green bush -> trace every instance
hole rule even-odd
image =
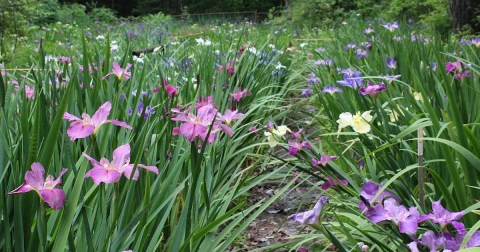
[[[70,4],[66,5],[62,5],[56,13],[56,17],[57,21],[59,21],[63,23],[72,23],[74,22],[79,23],[83,23],[87,21],[88,21],[88,17],[86,13],[86,8],[84,5],[78,4]]]
[[[97,8],[95,8],[91,10],[88,14],[88,15],[91,20],[108,23],[112,23],[117,21],[117,18],[115,13],[112,9],[101,7]]]

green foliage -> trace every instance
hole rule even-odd
[[[93,8],[88,14],[88,16],[92,21],[108,23],[112,23],[117,21],[117,17],[116,16],[115,11],[109,8],[101,7],[96,7],[98,8]]]
[[[143,22],[150,25],[154,27],[157,26],[161,27],[165,27],[166,24],[172,21],[172,17],[161,12],[160,12],[156,14],[150,14],[143,17],[142,18]]]
[[[84,5],[78,4],[64,4],[57,10],[56,15],[56,19],[61,22],[67,24],[77,23],[82,24],[86,23],[88,21],[88,17],[86,13],[86,8]]]

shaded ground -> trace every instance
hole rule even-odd
[[[265,247],[276,244],[280,244],[293,241],[290,237],[302,233],[308,233],[312,230],[310,228],[290,220],[288,220],[288,216],[296,212],[306,211],[317,201],[320,194],[320,190],[313,191],[309,188],[303,186],[298,187],[282,196],[254,220],[243,234],[243,239],[233,246],[230,251],[249,251]],[[282,185],[271,184],[254,188],[250,193],[248,200],[252,204],[259,201],[273,196]],[[274,251],[289,251],[289,247],[282,249],[277,249]]]

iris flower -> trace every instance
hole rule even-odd
[[[367,82],[367,86],[365,87],[361,87],[359,90],[360,93],[365,96],[366,95],[376,96],[379,92],[386,90],[386,86],[383,82],[379,84],[374,84],[370,82]]]
[[[301,141],[303,142],[289,142],[289,153],[292,155],[294,155],[298,153],[298,151],[302,150],[303,148],[308,149],[312,149],[311,145],[306,141]]]
[[[130,79],[131,75],[131,71],[130,73],[129,70],[132,65],[128,63],[125,68],[123,70],[117,62],[113,62],[112,66],[112,71],[110,72],[105,76],[101,79],[106,79],[108,76],[113,75],[115,75],[120,81],[123,77],[123,80],[127,80]]]
[[[363,133],[368,133],[371,129],[371,127],[369,123],[373,118],[370,114],[371,111],[366,111],[361,114],[357,111],[356,115],[353,115],[349,112],[341,113],[337,122],[339,125],[339,132],[344,128],[348,126],[351,126],[355,132],[362,134]]]
[[[113,155],[113,159],[110,163],[105,157],[98,161],[94,159],[85,153],[82,154],[91,162],[94,167],[85,174],[85,178],[91,177],[93,181],[97,186],[101,183],[109,184],[117,182],[120,178],[122,174],[127,178],[130,179],[134,166],[134,164],[130,164],[130,144],[126,144],[120,146],[114,150]],[[154,166],[148,166],[141,164],[137,164],[137,167],[143,168],[158,175],[158,169]],[[139,176],[138,168],[133,175],[133,179],[137,180]]]
[[[328,93],[331,95],[333,95],[335,93],[341,93],[343,92],[340,88],[332,86],[325,86],[322,91],[323,94]]]
[[[275,129],[272,125],[271,130],[271,132],[266,131],[265,133],[264,131],[264,135],[267,136],[267,140],[270,147],[274,147],[279,143],[276,138],[276,137],[283,138],[286,133],[291,131],[287,126],[283,125],[279,126]]]
[[[61,178],[68,169],[62,169],[57,179],[54,180],[54,178],[52,175],[48,175],[46,179],[44,179],[45,173],[44,167],[39,163],[33,163],[31,166],[31,171],[27,171],[25,175],[25,182],[21,186],[10,192],[7,194],[15,194],[24,193],[28,192],[32,190],[36,191],[43,201],[47,203],[50,207],[56,210],[63,208],[65,200],[65,193],[63,189],[54,188],[61,183]]]
[[[293,220],[302,224],[318,224],[320,215],[325,205],[329,202],[329,198],[326,196],[321,196],[319,200],[317,202],[312,210],[307,210],[309,211],[294,214],[289,216],[288,219]]]
[[[82,114],[82,119],[75,116],[66,112],[64,113],[63,118],[71,122],[69,129],[67,130],[67,134],[70,138],[71,141],[73,141],[80,138],[84,138],[96,133],[101,126],[106,123],[111,123],[117,126],[123,127],[129,129],[133,128],[125,122],[116,120],[107,120],[107,118],[110,113],[112,107],[110,102],[105,102],[95,113],[92,117],[85,113]]]
[[[328,163],[329,161],[333,161],[339,158],[336,156],[330,156],[323,154],[322,154],[319,160],[312,158],[312,165],[317,167],[317,166],[321,165],[325,167]]]
[[[193,142],[198,135],[203,141],[210,143],[216,140],[216,132],[223,131],[230,136],[232,136],[233,132],[230,127],[215,120],[218,110],[211,104],[206,104],[197,109],[197,114],[189,113],[187,114],[177,109],[172,109],[172,111],[178,115],[170,120],[183,122],[180,126],[173,129],[173,135],[183,135],[189,142]],[[229,118],[232,120],[234,118]],[[207,136],[209,132],[211,133]]]
[[[424,215],[419,218],[419,222],[424,222],[422,221],[430,220],[434,222],[440,224],[441,228],[445,228],[447,224],[452,223],[452,221],[454,221],[458,220],[463,217],[464,213],[464,211],[456,212],[450,212],[447,210],[442,206],[440,201],[436,201],[432,203],[432,213]]]

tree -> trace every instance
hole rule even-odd
[[[480,26],[478,21],[476,17],[476,12],[480,4],[480,0],[449,0],[451,19],[452,30],[456,33],[467,26],[471,28],[473,32],[477,33],[480,32]]]

